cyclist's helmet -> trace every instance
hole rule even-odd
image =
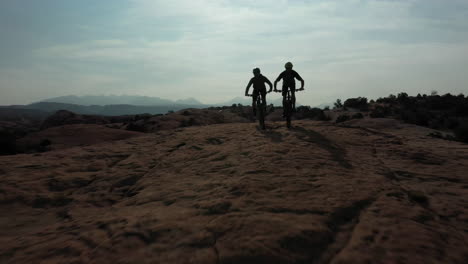
[[[293,64],[291,62],[287,62],[285,65],[285,68],[288,69],[292,69],[293,68]]]
[[[259,74],[261,73],[261,72],[259,68],[254,68],[253,70],[253,74],[256,74],[254,75]]]

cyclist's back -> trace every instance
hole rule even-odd
[[[275,82],[279,82],[282,78],[283,82],[283,88],[290,88],[291,90],[295,89],[296,85],[295,79],[297,79],[301,81],[303,81],[303,80],[299,74],[295,71],[291,69],[290,70],[286,69],[288,70],[284,70],[278,77]]]

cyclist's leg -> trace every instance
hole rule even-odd
[[[291,87],[291,97],[292,105],[292,109],[295,113],[296,109],[296,104],[295,89],[294,87]]]
[[[266,110],[266,89],[264,89],[260,91],[261,96],[263,105]]]

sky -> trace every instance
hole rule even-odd
[[[373,98],[404,92],[414,95],[435,90],[440,93],[468,94],[468,0],[170,0],[0,0],[0,105],[25,104],[52,97],[68,95],[141,95],[175,99],[194,97],[204,103],[218,103],[243,95],[254,68],[259,67],[264,75],[273,82],[283,69],[287,61],[293,62],[294,68],[305,80],[305,91],[296,96],[301,104],[318,105],[352,97],[363,96]],[[279,95],[271,94],[270,98],[276,99]]]

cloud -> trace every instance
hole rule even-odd
[[[304,103],[318,104],[338,96],[343,98],[358,95],[381,96],[404,89],[409,92],[419,90],[423,79],[430,79],[432,84],[442,85],[448,91],[459,91],[466,77],[442,71],[443,76],[425,76],[441,65],[449,70],[467,66],[468,23],[466,13],[467,5],[464,1],[456,0],[452,4],[439,0],[329,0],[325,1],[251,0],[131,0],[117,20],[106,21],[120,30],[104,34],[101,28],[98,35],[91,34],[96,25],[80,21],[80,28],[89,35],[81,41],[67,42],[56,39],[49,44],[35,49],[31,60],[64,70],[71,70],[67,75],[100,76],[115,76],[112,90],[124,93],[136,93],[177,98],[192,96],[208,102],[223,101],[242,94],[253,67],[261,67],[263,72],[271,79],[275,79],[285,61],[292,61],[311,89],[302,95]],[[100,82],[96,80],[95,91],[105,91]],[[439,80],[460,80],[456,82],[447,81],[445,86]]]

